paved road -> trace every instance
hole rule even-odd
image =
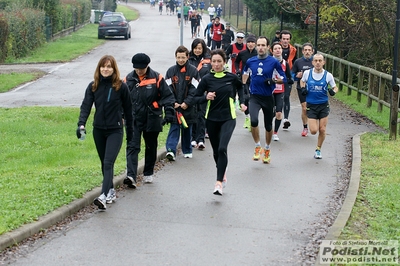
[[[343,173],[349,141],[354,134],[376,129],[353,118],[351,112],[338,103],[333,104],[328,126],[328,134],[322,151],[323,160],[313,159],[317,136],[301,137],[300,107],[295,91],[292,96],[291,130],[280,132],[280,141],[272,143],[271,164],[267,165],[251,160],[254,146],[250,133],[242,127],[245,116],[238,112],[237,126],[229,147],[228,184],[222,197],[214,196],[212,192],[216,177],[216,171],[209,143],[204,151],[195,150],[193,159],[185,159],[180,155],[175,163],[168,163],[157,173],[154,184],[147,184],[134,191],[127,190],[120,193],[115,204],[110,205],[106,212],[98,212],[73,224],[65,234],[42,241],[31,249],[27,255],[14,261],[14,265],[233,265],[300,265],[298,254],[309,241],[321,214],[328,212],[328,203],[335,194],[337,178]],[[152,58],[151,66],[162,73],[174,62],[174,52],[179,42],[179,34],[176,17],[161,15],[147,5],[131,4],[141,12],[140,19],[132,23],[132,39],[128,41],[120,40],[109,40],[105,45],[70,63],[58,66],[52,73],[39,81],[12,92],[0,95],[0,107],[14,107],[18,105],[57,105],[76,106],[80,104],[84,90],[101,55],[108,53],[115,55],[123,74],[131,70],[130,59],[135,52],[147,52]],[[190,48],[190,26],[185,26],[184,44]]]

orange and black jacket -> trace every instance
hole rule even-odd
[[[135,71],[133,71],[127,75],[124,81],[126,82],[129,88],[131,97],[134,122],[134,126],[143,131],[154,132],[162,132],[162,108],[173,108],[174,101],[174,95],[166,83],[162,75],[148,67],[146,74],[142,77],[138,77]]]
[[[185,118],[187,123],[190,124],[196,123],[197,119],[196,107],[196,103],[194,99],[196,92],[197,86],[200,79],[199,73],[197,69],[192,65],[188,61],[184,66],[180,66],[177,64],[171,67],[167,70],[166,77],[167,83],[174,94],[175,102],[179,104],[185,102],[188,106],[187,110],[183,110],[179,107],[177,111],[181,112]]]

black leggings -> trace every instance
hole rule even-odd
[[[100,193],[107,195],[110,188],[113,188],[114,164],[116,160],[120,150],[122,144],[123,136],[123,129],[113,129],[107,130],[95,128],[93,130],[93,135],[95,144],[101,163],[103,177],[102,192]]]
[[[213,157],[216,164],[217,170],[217,181],[222,182],[228,163],[227,148],[235,127],[236,125],[236,119],[233,119],[225,121],[214,121],[206,120],[206,125],[209,138],[213,151]]]
[[[251,95],[250,98],[249,103],[249,107],[251,126],[253,127],[257,127],[259,122],[259,113],[260,109],[262,109],[264,116],[264,126],[266,130],[266,131],[270,132],[272,129],[272,122],[275,115],[274,109],[275,105],[273,96],[269,96]]]
[[[284,114],[284,118],[287,119],[289,118],[290,108],[290,97],[292,86],[293,85],[286,85],[285,83],[284,100],[284,106],[283,110]]]

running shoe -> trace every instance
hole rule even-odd
[[[222,186],[220,184],[216,184],[214,190],[213,194],[216,195],[222,196]]]
[[[102,194],[94,200],[94,203],[97,207],[98,205],[98,208],[102,210],[106,210],[107,206],[106,208],[106,196],[103,194]]]
[[[317,159],[322,159],[322,155],[320,150],[316,149],[318,150],[315,150],[314,158]]]
[[[262,150],[261,146],[256,146],[254,152],[253,160],[258,161],[260,158]]]
[[[192,141],[191,144],[192,147],[196,147],[197,146],[197,142],[196,141]]]
[[[144,180],[145,183],[152,183],[153,181],[153,175],[148,175],[150,176],[144,176],[143,180]]]
[[[203,142],[199,142],[198,146],[197,146],[199,150],[201,150],[205,149],[205,144]]]
[[[308,134],[308,128],[303,128],[303,130],[301,134],[301,136],[306,137]]]
[[[111,188],[108,193],[106,199],[106,203],[109,204],[113,203],[114,200],[115,202],[116,196],[116,192],[114,188]]]
[[[192,153],[187,153],[189,154],[184,154],[184,158],[192,158],[193,157]]]
[[[125,184],[130,188],[136,189],[137,188],[136,181],[133,177],[128,176],[126,177],[125,178],[123,182]]]
[[[270,150],[264,150],[263,164],[264,163],[269,164],[270,162]]]
[[[245,121],[243,127],[246,128],[250,128],[251,127],[250,122],[250,118],[249,117],[245,117]]]
[[[208,139],[209,139],[209,136],[207,132],[205,134],[205,138]]]
[[[166,155],[166,159],[168,159],[170,161],[175,161],[175,156],[173,152],[167,152]]]
[[[279,141],[279,137],[278,137],[277,133],[274,133],[272,137],[273,140],[275,141]]]
[[[283,128],[284,129],[288,129],[289,128],[291,124],[288,119],[284,119]]]

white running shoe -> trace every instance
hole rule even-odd
[[[279,141],[279,138],[277,134],[273,134],[272,138],[274,142],[275,141]]]
[[[220,184],[216,184],[214,189],[213,194],[216,195],[222,196],[222,186]]]
[[[97,207],[98,205],[98,208],[102,210],[106,210],[107,206],[106,208],[106,196],[103,194],[102,194],[94,200],[94,203]]]
[[[192,147],[196,147],[197,146],[197,142],[196,141],[192,141],[191,144]]]
[[[114,188],[111,188],[108,193],[106,199],[106,203],[109,204],[113,203],[114,200],[115,202],[116,196],[116,192]]]
[[[201,150],[205,149],[205,144],[203,142],[199,142],[198,147],[199,150]]]
[[[193,157],[192,153],[188,153],[190,154],[184,154],[184,158],[192,158]]]
[[[166,155],[166,159],[168,159],[170,161],[175,161],[175,156],[173,152],[167,152]]]
[[[151,176],[144,176],[144,178],[143,179],[145,183],[152,183],[153,181],[153,175],[149,175]]]

